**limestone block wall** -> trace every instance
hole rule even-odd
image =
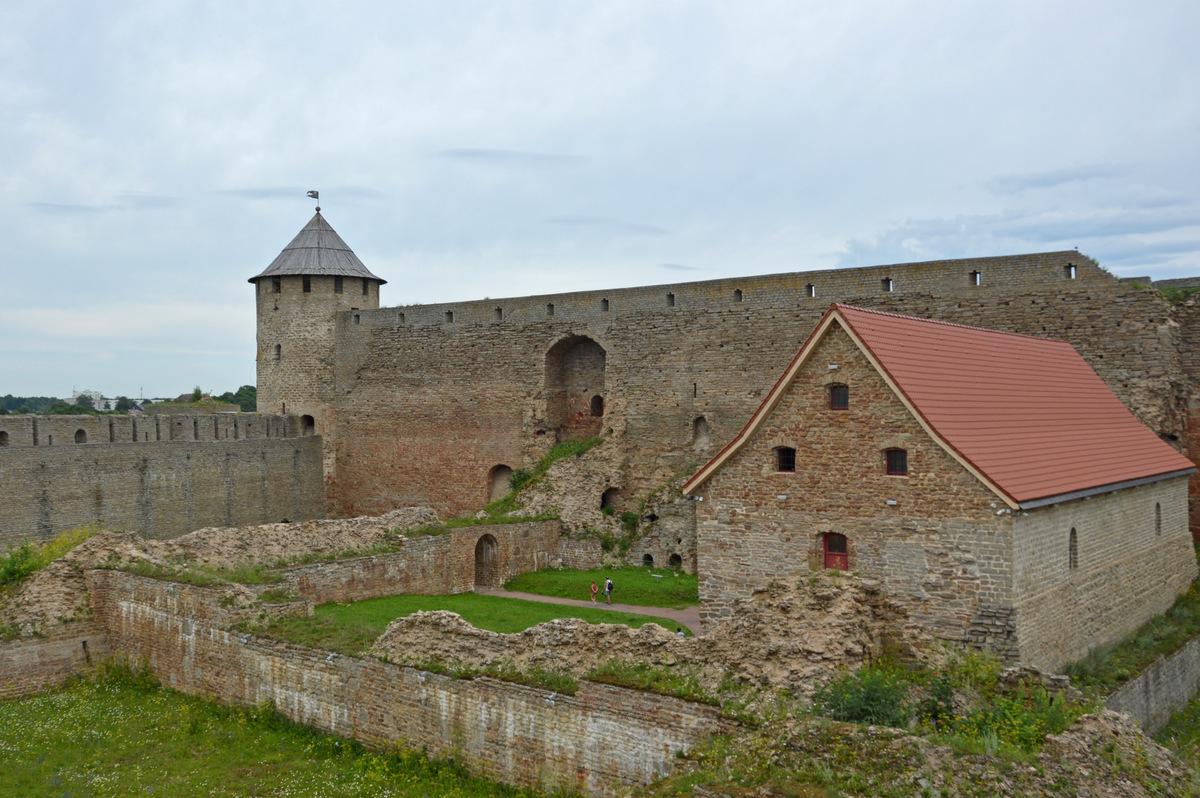
[[[62,683],[89,665],[101,661],[110,654],[106,629],[99,619],[69,623],[53,627],[40,636],[6,641],[0,640],[0,700],[35,693]]]
[[[6,433],[9,445],[0,447],[0,490],[5,498],[0,510],[0,548],[26,539],[45,540],[62,530],[93,523],[156,538],[175,537],[205,526],[245,526],[286,520],[297,521],[325,517],[321,473],[321,440],[316,437],[296,437],[295,418],[248,415],[212,416],[108,417],[0,417],[0,433]],[[87,442],[73,443],[81,431]]]
[[[1193,639],[1179,651],[1168,657],[1160,658],[1106,699],[1105,704],[1108,709],[1129,714],[1142,725],[1148,734],[1155,734],[1165,726],[1173,714],[1184,709],[1200,688],[1200,639]]]
[[[363,660],[223,629],[214,591],[181,585],[170,595],[165,584],[117,572],[93,572],[89,575],[98,617],[105,619],[113,650],[136,663],[146,662],[161,683],[191,694],[249,705],[270,701],[286,716],[317,728],[373,744],[396,743],[425,748],[431,756],[460,757],[474,772],[509,783],[610,795],[668,774],[678,751],[687,750],[710,735],[732,730],[715,708],[660,696],[585,682],[575,697],[489,679],[458,680],[382,662]]]
[[[399,551],[298,566],[283,569],[284,583],[275,587],[287,587],[317,604],[333,601],[352,601],[404,593],[430,595],[452,594],[471,591],[478,581],[476,551],[482,536],[489,535],[496,541],[491,576],[503,582],[515,575],[554,565],[559,558],[560,524],[556,521],[465,527],[437,535],[409,535]]]
[[[811,570],[823,568],[823,539],[829,532],[847,536],[850,569],[882,582],[890,597],[904,603],[911,616],[944,640],[964,641],[981,613],[1011,604],[1011,518],[996,513],[998,498],[930,438],[840,327],[829,330],[760,429],[700,489],[696,503],[701,616],[707,627],[730,614],[735,602],[774,579],[794,579]],[[895,447],[907,450],[908,476],[887,476],[884,450]],[[828,392],[831,381],[849,387],[849,409],[830,410]],[[795,449],[795,471],[777,471],[777,447]],[[998,647],[1008,646],[1011,630],[1006,626],[988,626],[990,633]]]
[[[1013,520],[1014,606],[1022,660],[1052,672],[1085,655],[1090,647],[1117,640],[1168,608],[1197,576],[1197,564],[1188,527],[1186,476],[1018,514]],[[1076,566],[1070,567],[1070,530],[1076,530]]]
[[[1188,390],[1178,324],[1158,293],[1122,284],[1072,251],[1042,254],[738,278],[647,287],[378,309],[338,314],[336,367],[337,465],[331,484],[332,505],[345,514],[376,513],[407,504],[425,504],[451,514],[478,508],[488,501],[488,473],[495,465],[526,466],[554,442],[552,402],[554,346],[571,338],[589,338],[605,350],[603,429],[613,428],[626,456],[626,477],[618,482],[631,506],[652,490],[700,465],[739,430],[831,301],[1068,340],[1132,410],[1158,433],[1179,440],[1185,435]]]

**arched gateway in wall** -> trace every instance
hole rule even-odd
[[[484,534],[478,540],[475,547],[475,587],[501,587],[497,540],[490,534]]]
[[[546,356],[545,382],[547,403],[546,412],[548,425],[559,433],[560,439],[574,439],[597,435],[603,427],[603,417],[605,409],[605,349],[593,339],[582,336],[568,336],[551,347]]]

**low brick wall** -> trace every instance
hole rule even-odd
[[[97,661],[109,655],[108,638],[103,624],[94,620],[67,624],[54,627],[41,636],[0,642],[0,700],[34,693],[59,684],[83,669],[92,661]]]
[[[557,520],[463,527],[438,535],[410,535],[398,551],[292,567],[282,570],[285,582],[277,587],[287,587],[317,604],[333,601],[350,601],[399,594],[442,595],[472,591],[478,581],[476,550],[485,535],[495,542],[488,579],[502,582],[515,575],[553,565],[559,557],[560,524]]]
[[[230,618],[212,590],[159,582],[119,572],[95,571],[88,575],[97,617],[105,619],[113,651],[135,662],[146,662],[159,681],[183,692],[251,706],[270,700],[284,715],[311,726],[370,743],[398,743],[426,749],[431,756],[458,756],[477,774],[512,784],[582,791],[592,795],[610,795],[628,786],[645,784],[670,772],[677,751],[686,750],[712,734],[730,731],[734,726],[711,707],[605,685],[583,683],[577,695],[568,698],[549,691],[487,679],[457,680],[377,661],[364,660],[230,631],[219,626]]]
[[[1165,726],[1172,714],[1183,709],[1200,689],[1200,638],[1191,641],[1177,653],[1157,660],[1140,674],[1106,699],[1105,704],[1108,709],[1129,714],[1150,734],[1154,734]]]

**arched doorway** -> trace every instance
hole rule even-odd
[[[315,434],[315,421],[313,416],[305,414],[301,416],[301,436],[311,436]]]
[[[570,336],[558,342],[547,352],[545,370],[546,415],[548,425],[557,430],[561,439],[585,438],[599,434],[603,424],[606,351],[595,340],[581,336]]]
[[[843,535],[834,533],[827,533],[824,538],[823,544],[824,552],[824,569],[849,570],[847,538]]]
[[[84,429],[78,429],[74,435],[74,442],[78,444],[87,443],[87,435]]]
[[[503,464],[498,464],[491,469],[488,476],[488,502],[493,502],[505,497],[511,489],[512,468]]]
[[[484,534],[477,542],[475,549],[475,587],[500,587],[500,576],[498,564],[498,545],[496,540],[491,534]]]

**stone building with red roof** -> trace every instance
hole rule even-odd
[[[715,622],[757,586],[819,568],[846,568],[878,581],[939,637],[992,649],[1008,658],[1055,670],[1098,645],[1118,638],[1171,605],[1198,574],[1187,515],[1187,484],[1193,463],[1140,424],[1069,343],[833,304],[740,432],[683,486],[696,499],[698,567],[703,618]]]

